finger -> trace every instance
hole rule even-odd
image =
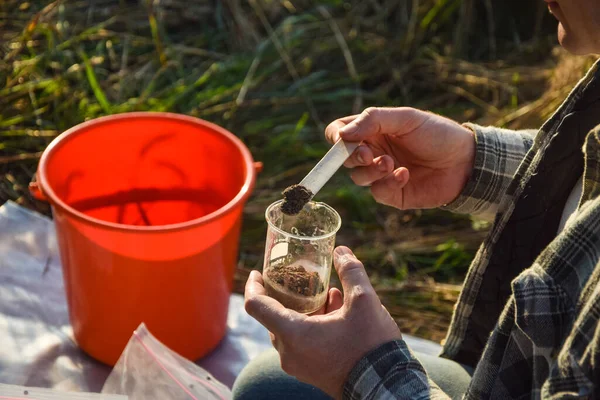
[[[379,108],[371,107],[362,112],[359,116],[344,126],[339,128],[339,136],[345,140],[352,141],[361,141],[373,136],[380,134],[397,135],[403,135],[411,132],[426,122],[431,117],[428,113],[408,107],[384,108]]]
[[[318,310],[312,313],[308,314],[309,316],[322,315],[326,313],[327,302],[325,302]]]
[[[334,252],[334,265],[338,274],[344,290],[344,303],[351,303],[359,298],[366,299],[376,295],[367,275],[363,264],[357,259],[349,248],[342,246],[338,246]]]
[[[318,310],[308,315],[310,316],[321,315],[340,309],[343,304],[343,297],[341,292],[336,288],[329,288],[327,300],[323,306]]]
[[[334,121],[328,125],[325,131],[325,138],[330,144],[334,144],[339,138],[338,131],[359,116],[357,115],[352,115],[342,118],[338,119]]]
[[[384,155],[375,159],[371,165],[364,167],[360,167],[354,168],[351,174],[351,178],[356,185],[363,186],[369,186],[374,182],[383,178],[390,174],[394,169],[394,161],[390,156]]]
[[[245,296],[250,292],[254,295],[266,295],[266,291],[263,280],[262,275],[259,271],[254,270],[250,272],[247,282],[245,286]]]
[[[272,346],[276,349],[277,349],[278,345],[278,341],[276,336],[271,332],[269,332],[269,335]]]
[[[374,198],[378,203],[395,207],[399,209],[406,209],[411,207],[410,198],[407,197],[404,189],[409,181],[410,177],[409,171],[404,167],[400,167],[384,178],[374,182],[371,186],[371,192]]]
[[[326,313],[330,313],[339,309],[343,306],[343,296],[340,290],[336,288],[330,288],[328,294],[328,298],[326,308]]]
[[[263,285],[263,281],[261,273],[257,271],[252,271],[245,286],[245,308],[248,313],[270,331],[276,334],[284,334],[289,331],[293,330],[294,322],[299,319],[302,319],[303,315],[291,310],[286,309],[283,305],[274,299],[266,295],[266,291]]]
[[[360,144],[357,148],[351,155],[344,163],[344,166],[348,168],[353,168],[359,166],[367,166],[372,164],[374,157],[373,152],[366,144]]]
[[[279,354],[280,351],[281,343],[278,339],[277,336],[270,332],[269,331],[270,340],[273,347]]]

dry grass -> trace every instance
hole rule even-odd
[[[538,127],[553,114],[584,74],[592,65],[597,60],[597,56],[588,56],[584,57],[571,55],[561,48],[555,48],[553,56],[557,61],[555,66],[547,72],[548,77],[545,81],[545,89],[543,94],[539,98],[522,105],[500,117],[491,121],[497,125],[506,126],[515,129]]]

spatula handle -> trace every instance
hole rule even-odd
[[[310,190],[313,194],[313,196],[317,194],[324,185],[343,164],[359,145],[359,142],[344,142],[343,140],[339,139],[309,173],[299,184]]]

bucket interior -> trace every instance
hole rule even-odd
[[[108,119],[99,123],[86,126],[62,139],[48,155],[45,165],[46,185],[52,188],[56,196],[69,206],[91,217],[113,223],[142,226],[158,226],[175,224],[193,220],[214,212],[231,201],[243,188],[248,171],[243,152],[229,137],[212,128],[185,120],[154,116],[137,116],[129,118]]]

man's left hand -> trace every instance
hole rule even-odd
[[[336,288],[329,289],[327,304],[320,312],[309,316],[287,309],[277,301],[267,296],[263,284],[262,275],[257,270],[251,273],[245,288],[245,307],[248,313],[256,319],[269,330],[273,344],[280,356],[282,369],[299,380],[317,387],[335,398],[341,398],[344,384],[350,372],[357,362],[370,351],[387,342],[401,339],[401,334],[395,322],[380,301],[369,280],[363,265],[347,247],[337,247],[334,253],[334,264],[340,278],[344,291],[344,295]]]

